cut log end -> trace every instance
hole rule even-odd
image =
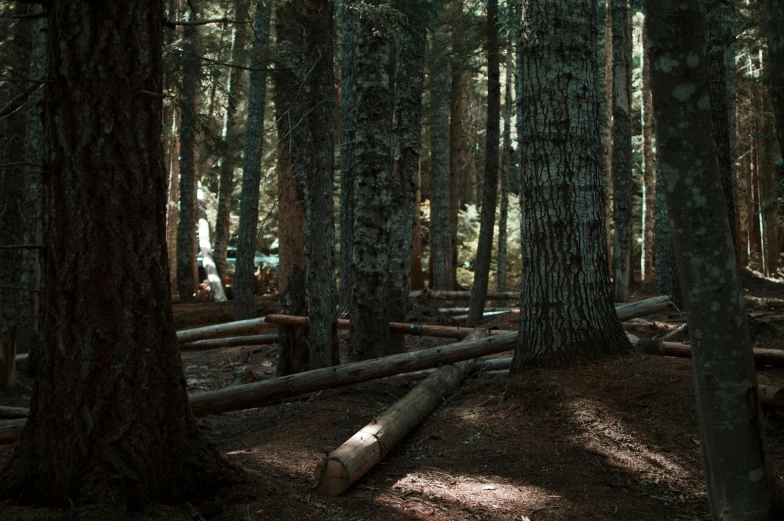
[[[336,458],[327,457],[317,464],[315,474],[319,481],[315,489],[319,493],[331,497],[339,496],[349,488],[351,484],[349,471],[343,463]]]

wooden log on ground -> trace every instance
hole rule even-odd
[[[11,419],[26,418],[29,414],[29,409],[27,408],[20,407],[0,406],[0,419]]]
[[[217,348],[241,346],[263,345],[274,344],[278,342],[278,334],[264,334],[262,335],[257,335],[236,337],[218,338],[197,341],[180,344],[179,347],[180,351],[195,351],[212,349]]]
[[[403,440],[413,430],[428,417],[442,401],[444,397],[452,393],[463,380],[470,370],[471,361],[441,367],[412,389],[408,394],[363,428],[317,465],[316,472],[319,482],[316,489],[319,493],[330,496],[337,496],[341,494],[379,462]]]
[[[17,441],[26,422],[25,417],[20,419],[16,419],[0,421],[0,445],[14,444]]]
[[[223,302],[204,302],[173,305],[174,320],[176,329],[185,329],[199,327],[204,325],[229,322],[235,320],[233,300]],[[278,300],[279,296],[275,294],[254,296],[256,309],[260,316],[277,312]]]
[[[238,321],[222,324],[214,325],[179,331],[177,333],[178,344],[194,342],[200,340],[224,337],[253,332],[268,329],[275,329],[277,326],[268,322],[264,316],[260,318]]]
[[[363,382],[397,374],[411,372],[506,351],[513,349],[516,343],[517,333],[511,332],[504,334],[437,347],[424,350],[320,369],[254,383],[195,394],[190,397],[191,408],[196,416],[257,407],[279,399],[288,398],[319,390],[333,388]]]
[[[445,308],[437,308],[440,313],[451,315],[458,315],[465,314],[469,312],[469,308],[465,307],[456,307],[452,308],[449,307]],[[485,312],[506,311],[513,311],[520,308],[516,307],[491,307],[489,308],[485,308]]]
[[[635,344],[637,351],[644,354],[687,358],[691,358],[691,347],[687,344],[672,342],[663,342],[644,339]],[[753,349],[756,366],[763,366],[768,365],[775,367],[784,367],[784,351],[760,348]]]
[[[776,386],[760,385],[758,388],[758,394],[762,408],[768,410],[772,410],[779,411],[784,410],[784,388],[774,387]]]
[[[515,312],[517,308],[514,308],[507,310],[487,311],[483,312],[483,317],[498,316],[500,315],[511,314]],[[468,319],[469,315],[465,314],[466,315],[456,315],[450,318],[456,321],[464,321]]]
[[[669,308],[671,304],[669,296],[659,296],[630,303],[616,304],[615,309],[618,316],[619,320],[624,321],[665,311]]]

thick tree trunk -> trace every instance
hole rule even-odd
[[[336,285],[334,259],[334,196],[333,179],[334,157],[334,114],[331,102],[334,98],[332,57],[333,59],[333,16],[332,3],[326,0],[312,1],[297,9],[302,31],[301,63],[295,102],[300,107],[302,122],[293,121],[297,128],[290,129],[293,135],[290,152],[296,182],[304,196],[305,208],[305,289],[310,325],[308,338],[310,369],[326,367],[339,363],[336,332],[334,328],[336,297]]]
[[[631,39],[629,17],[628,0],[611,0],[612,12],[613,80],[612,112],[613,116],[612,138],[613,206],[614,237],[613,244],[613,301],[624,302],[630,297],[633,280],[633,269],[631,261],[632,243],[633,179],[631,157],[631,97],[630,93],[631,75]]]
[[[506,70],[505,92],[503,117],[504,125],[501,153],[501,165],[500,180],[501,196],[499,216],[499,223],[497,271],[497,291],[501,292],[506,291],[506,280],[507,274],[506,265],[508,236],[507,231],[509,192],[509,182],[512,176],[517,174],[517,169],[513,169],[513,151],[511,141],[511,117],[514,110],[512,92],[513,73],[512,45],[510,40],[507,49],[505,66]]]
[[[247,26],[243,24],[232,24],[231,63],[236,66],[229,69],[227,101],[224,118],[222,134],[218,197],[218,209],[215,227],[214,250],[214,256],[216,267],[221,283],[226,283],[226,252],[230,237],[230,219],[234,186],[234,172],[239,146],[235,128],[237,124],[236,117],[237,106],[245,90],[244,69],[246,58]],[[249,18],[249,0],[235,0],[234,13],[234,20],[245,21]]]
[[[465,160],[463,115],[464,95],[463,90],[466,74],[463,69],[464,65],[461,59],[451,61],[450,67],[451,75],[449,103],[450,108],[449,125],[449,176],[450,182],[449,203],[450,249],[451,261],[450,265],[451,273],[451,290],[462,290],[457,279],[458,252],[457,233],[460,204],[460,187],[463,176]],[[462,36],[453,31],[452,54],[456,55],[461,52]],[[453,8],[458,8],[459,4],[453,4]]]
[[[734,166],[736,155],[735,127],[736,123],[735,90],[735,52],[732,43],[735,37],[735,7],[733,2],[726,0],[703,0],[705,12],[706,39],[705,46],[709,67],[708,80],[713,128],[713,138],[729,220],[734,246],[736,233],[736,217],[734,197]]]
[[[348,310],[351,303],[352,281],[352,272],[351,268],[353,245],[355,156],[354,152],[356,123],[356,50],[357,26],[359,16],[357,10],[345,3],[342,9],[341,52],[341,101],[340,110],[341,132],[340,155],[341,168],[340,195],[340,310]]]
[[[254,318],[256,314],[254,298],[254,286],[255,256],[258,221],[258,210],[261,175],[262,151],[266,102],[267,76],[263,54],[269,40],[271,0],[257,0],[253,24],[252,47],[250,60],[251,70],[243,161],[243,170],[239,229],[237,243],[236,271],[234,277],[234,303],[235,315],[238,320]]]
[[[417,158],[417,180],[414,205],[413,214],[413,221],[411,259],[410,265],[411,269],[410,278],[410,282],[411,290],[421,290],[425,288],[425,275],[423,271],[422,260],[422,240],[421,217],[421,158],[418,153]]]
[[[760,114],[762,129],[759,178],[759,189],[760,213],[759,218],[761,226],[762,250],[762,271],[765,276],[769,277],[777,273],[780,248],[778,243],[779,229],[777,222],[778,210],[778,192],[777,188],[776,159],[778,148],[777,140],[771,137],[775,135],[774,120],[770,115],[773,111],[771,106],[770,97],[760,88],[764,113]]]
[[[666,202],[664,178],[662,172],[661,162],[658,157],[655,164],[656,170],[655,230],[655,277],[657,294],[665,294],[670,295],[674,304],[680,309],[684,310],[684,301],[679,280],[678,269],[673,248],[669,214]]]
[[[448,62],[443,54],[444,47],[447,43],[448,32],[446,27],[442,26],[436,29],[431,39],[432,52],[435,53],[430,72],[430,100],[432,112],[430,132],[431,140],[431,189],[430,198],[431,206],[430,233],[431,237],[430,250],[430,263],[432,276],[430,282],[430,287],[439,290],[452,290],[452,266],[450,212],[451,189],[449,165],[449,106],[448,102],[449,84]]]
[[[598,159],[600,146],[595,62],[597,21],[596,0],[524,0],[526,52],[517,57],[518,110],[517,115],[519,141],[525,144],[521,149],[521,217],[522,243],[530,245],[522,250],[523,275],[519,337],[514,366],[515,371],[531,365],[563,365],[594,358],[602,354],[623,352],[631,347],[611,304],[603,221],[604,198]],[[518,35],[518,53],[522,46],[523,35]]]
[[[387,225],[390,217],[391,165],[390,141],[392,104],[389,75],[390,49],[390,37],[366,15],[358,20],[356,39],[356,105],[355,110],[356,118],[354,156],[354,208],[352,266],[351,331],[350,336],[349,361],[363,360],[389,354],[392,349],[401,347],[392,345],[388,326],[390,308],[387,299],[387,285],[389,266],[388,242],[390,237]]]
[[[649,281],[654,278],[655,226],[656,178],[656,168],[654,167],[652,98],[650,84],[650,61],[643,51],[642,90],[642,109],[643,117],[642,121],[643,139],[643,205],[642,216],[643,240],[641,273],[643,281]],[[643,49],[647,49],[648,35],[647,37],[648,25],[646,20],[643,26]]]
[[[694,132],[712,128],[708,86],[709,66],[704,48],[705,17],[701,0],[646,0],[650,20],[650,58],[657,65],[651,72],[659,149],[664,172],[665,188],[680,279],[686,298],[701,444],[709,501],[714,519],[725,521],[770,520],[774,476],[766,452],[765,432],[761,420],[756,376],[747,320],[718,163],[708,132]]]
[[[279,307],[280,313],[292,315],[306,315],[305,292],[305,248],[304,231],[305,221],[303,196],[295,180],[292,162],[292,147],[308,145],[300,141],[301,128],[296,126],[305,108],[301,106],[297,98],[300,87],[301,61],[301,50],[304,43],[296,7],[293,3],[280,3],[277,8],[276,29],[278,42],[281,48],[275,74],[275,101],[278,136],[277,150],[279,246],[278,290],[280,294]],[[283,376],[306,370],[309,362],[309,352],[307,344],[307,330],[280,327],[280,346],[277,376]]]
[[[112,2],[98,12],[93,2],[52,1],[48,13],[50,67],[46,93],[46,134],[50,175],[45,178],[45,248],[43,252],[45,279],[58,283],[46,285],[43,292],[42,349],[37,363],[31,411],[21,439],[0,478],[3,497],[61,504],[68,498],[79,503],[123,501],[116,508],[136,508],[153,500],[180,501],[197,492],[214,491],[215,484],[235,474],[196,424],[190,409],[174,332],[165,248],[166,180],[161,139],[162,11],[158,1]],[[119,186],[125,193],[115,196]]]
[[[195,153],[195,139],[197,120],[197,105],[196,100],[200,77],[200,63],[198,57],[198,27],[186,25],[183,30],[180,65],[182,78],[179,104],[180,122],[180,197],[179,222],[177,236],[177,288],[181,303],[193,302],[195,298],[194,273],[196,269],[195,253],[196,176]],[[184,17],[186,21],[192,19],[192,11],[187,9]]]
[[[751,168],[750,157],[749,122],[748,97],[742,98],[738,97],[736,92],[737,104],[737,150],[738,164],[736,184],[736,213],[738,221],[738,230],[735,247],[738,264],[741,268],[747,266],[749,259],[748,253],[749,237],[749,177]]]
[[[426,40],[426,27],[416,16],[410,16],[408,25],[403,28],[399,40],[395,90],[394,139],[391,192],[391,216],[389,222],[389,276],[387,282],[387,296],[389,307],[389,317],[390,321],[405,322],[408,310],[409,276],[411,272],[412,240],[416,194],[418,189],[419,155],[421,144],[421,129],[422,99],[424,79],[424,59]],[[404,338],[399,335],[392,335],[395,353],[405,350]],[[410,10],[421,9],[421,1],[411,3]]]
[[[495,214],[498,195],[500,95],[500,51],[498,39],[498,0],[489,0],[487,6],[487,33],[488,79],[487,124],[484,179],[482,191],[480,225],[480,231],[476,256],[467,325],[472,326],[479,322],[483,315],[489,279],[495,221]]]
[[[177,247],[179,220],[180,172],[180,148],[177,108],[171,107],[171,121],[170,138],[168,142],[169,153],[168,170],[169,177],[167,211],[167,251],[169,267],[170,286],[172,293],[176,294],[178,290],[177,281],[177,270],[178,262]]]
[[[780,0],[766,0],[767,13],[770,21],[767,29],[769,49],[768,62],[768,84],[773,111],[775,118],[777,139],[780,151],[784,151],[784,2]],[[771,271],[775,272],[779,255],[782,245],[778,236],[774,242],[772,235],[770,241],[776,243],[776,247],[770,249],[770,258],[768,263],[771,267]],[[776,225],[776,215],[778,215],[777,204],[773,204],[767,216],[771,229],[779,229]],[[775,177],[772,182],[775,184]]]
[[[606,242],[606,247],[608,254],[608,268],[612,273],[613,265],[612,221],[613,189],[612,152],[613,148],[612,132],[613,120],[613,44],[612,19],[609,8],[609,0],[598,0],[597,5],[599,33],[599,38],[597,47],[598,57],[599,112],[601,149],[600,150],[600,170],[604,183],[605,204],[604,211]]]

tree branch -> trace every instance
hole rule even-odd
[[[4,107],[5,108],[0,109],[0,120],[14,113],[18,108],[22,106],[26,98],[28,97],[39,88],[43,84],[40,82],[37,83],[30,86],[30,87],[20,94]]]
[[[26,245],[0,245],[0,250],[5,249],[41,249],[44,247],[40,245],[28,245],[24,244]]]
[[[173,29],[177,26],[198,26],[210,24],[215,23],[222,23],[226,24],[230,23],[235,24],[250,24],[250,21],[243,21],[233,20],[226,18],[221,18],[219,19],[200,20],[190,21],[177,21],[165,20],[164,25],[169,28]]]
[[[38,13],[34,13],[22,15],[16,15],[5,17],[0,18],[0,21],[4,21],[27,20],[32,20],[39,19],[47,17],[47,13],[43,12]]]

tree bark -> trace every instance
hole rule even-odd
[[[497,267],[497,291],[501,292],[506,291],[506,282],[507,272],[506,268],[508,235],[507,230],[509,194],[509,180],[511,176],[516,175],[517,171],[513,166],[513,150],[511,142],[511,117],[514,110],[512,92],[513,73],[512,44],[511,39],[507,47],[505,68],[506,72],[505,91],[503,116],[504,126],[501,153],[501,167],[500,178],[501,196],[499,218],[498,252]]]
[[[279,256],[278,279],[280,298],[278,312],[291,315],[306,315],[305,292],[305,274],[304,203],[302,194],[295,180],[292,162],[292,148],[307,145],[301,141],[301,128],[296,124],[301,120],[304,109],[297,98],[300,86],[301,62],[301,51],[304,42],[295,3],[287,2],[277,5],[276,32],[280,49],[275,74],[275,102],[278,133],[277,160],[278,188]],[[277,376],[283,376],[308,369],[309,353],[307,343],[307,331],[283,327],[279,329],[280,346]]]
[[[414,201],[412,239],[410,284],[411,290],[423,290],[425,287],[425,275],[423,271],[422,260],[422,239],[421,216],[421,188],[422,184],[421,177],[421,157],[418,153],[417,172],[417,181]]]
[[[598,0],[597,6],[599,33],[599,39],[597,44],[599,95],[600,141],[600,171],[604,180],[605,205],[604,210],[606,241],[606,249],[608,253],[608,270],[613,271],[613,236],[612,232],[613,204],[613,172],[612,168],[613,146],[612,132],[613,122],[613,38],[612,19],[609,8],[609,0]]]
[[[650,61],[643,50],[642,93],[642,105],[643,119],[642,123],[643,137],[643,207],[642,211],[643,217],[643,242],[641,270],[643,281],[649,281],[654,278],[655,226],[656,178],[656,168],[654,167],[652,98],[650,84]],[[648,25],[646,20],[643,24],[643,49],[647,48],[648,35],[647,37]]]
[[[765,433],[761,420],[756,376],[747,320],[718,163],[708,132],[694,132],[712,128],[710,95],[708,89],[709,67],[705,50],[705,17],[701,0],[658,1],[646,0],[650,24],[650,57],[654,65],[651,74],[658,141],[679,275],[684,290],[692,352],[699,427],[709,501],[715,520],[767,520],[771,517],[773,473],[766,455]]]
[[[487,4],[487,36],[488,74],[487,126],[484,177],[481,204],[480,231],[476,256],[467,325],[472,326],[479,322],[483,316],[491,263],[496,205],[498,195],[500,95],[500,51],[498,37],[498,0],[489,0]]]
[[[218,209],[215,227],[214,250],[214,257],[217,271],[222,284],[226,283],[226,252],[230,237],[230,219],[234,186],[234,172],[238,151],[236,131],[236,113],[239,102],[245,91],[244,67],[247,61],[246,56],[247,29],[245,24],[231,24],[232,33],[231,54],[231,63],[236,66],[229,69],[227,100],[222,131],[221,154],[218,195]],[[249,0],[235,0],[234,20],[245,21],[249,19]]]
[[[780,0],[766,0],[766,5],[769,23],[767,30],[769,48],[768,69],[768,82],[769,92],[776,124],[776,134],[780,152],[784,150],[784,2]],[[769,249],[770,253],[768,264],[774,273],[778,266],[778,259],[782,246],[779,236],[771,235],[769,242],[775,242],[775,247]],[[767,211],[767,219],[772,233],[777,233],[776,217],[778,213],[778,204],[774,204]]]
[[[424,23],[418,19],[418,13],[413,12],[399,39],[395,90],[394,139],[391,192],[391,216],[389,222],[389,276],[387,282],[387,297],[389,305],[389,320],[400,322],[405,321],[408,309],[409,276],[411,272],[412,242],[414,227],[415,200],[418,188],[419,162],[419,153],[421,146],[421,129],[422,99],[424,79],[424,60],[426,40],[426,29]],[[403,336],[393,335],[391,340],[394,345],[393,352],[403,352],[405,348]],[[412,11],[422,8],[421,1],[411,2],[409,7]]]
[[[769,116],[773,111],[770,98],[764,90],[760,88],[760,94],[764,111],[759,115],[762,127],[759,178],[759,220],[761,225],[762,253],[761,257],[763,275],[769,277],[777,273],[780,249],[779,240],[779,229],[777,221],[778,213],[778,198],[776,164],[777,148],[777,140],[771,137],[775,135],[774,120]]]
[[[255,257],[258,222],[258,211],[261,175],[262,151],[266,103],[267,73],[263,70],[251,70],[250,75],[247,116],[243,158],[243,170],[239,229],[237,243],[236,269],[234,279],[234,303],[235,315],[238,320],[254,318],[256,314],[254,298],[254,285]],[[264,69],[264,52],[269,40],[270,16],[272,0],[257,0],[254,17],[251,56],[249,63],[252,69]]]
[[[388,354],[401,346],[392,344],[388,326],[390,308],[387,299],[387,284],[390,261],[388,247],[390,237],[388,223],[390,218],[391,168],[390,144],[392,104],[389,73],[390,53],[390,37],[370,16],[361,16],[357,23],[356,44],[356,75],[355,92],[356,98],[354,140],[354,217],[353,228],[351,316],[352,320],[348,361],[364,360]]]
[[[674,304],[680,309],[684,309],[684,301],[679,280],[678,269],[673,248],[669,214],[665,197],[665,187],[660,158],[655,161],[656,171],[655,228],[655,277],[657,293],[670,295]]]
[[[460,204],[460,188],[465,162],[463,112],[464,98],[463,86],[466,76],[463,59],[454,58],[450,64],[449,125],[449,178],[450,182],[449,201],[449,233],[451,262],[450,263],[451,290],[462,290],[457,279],[458,255],[457,233]],[[462,45],[462,35],[460,31],[452,30],[452,57],[458,56],[463,52]],[[460,1],[451,5],[453,12],[463,8]]]
[[[525,0],[518,6],[526,15],[524,30],[518,36],[517,86],[518,91],[517,118],[519,142],[526,144],[521,149],[521,219],[522,243],[530,245],[522,250],[523,275],[519,337],[514,364],[515,372],[530,365],[566,365],[598,357],[602,354],[624,352],[631,347],[611,304],[603,221],[604,198],[598,160],[600,141],[599,136],[596,70],[596,47],[597,13],[595,0]]]
[[[162,13],[160,1],[112,2],[97,10],[93,1],[52,1],[48,13],[50,67],[46,88],[45,120],[49,175],[45,179],[44,271],[46,283],[42,295],[42,349],[38,358],[30,414],[21,439],[0,477],[3,497],[61,505],[67,498],[79,503],[102,502],[116,508],[136,508],[153,501],[182,501],[237,476],[197,425],[189,407],[173,324],[165,247],[166,180],[161,139],[162,103]]]
[[[430,249],[430,261],[432,277],[430,281],[430,287],[437,290],[452,290],[452,265],[450,211],[451,189],[449,166],[449,106],[447,101],[449,90],[448,62],[443,53],[447,40],[448,34],[446,26],[436,28],[431,38],[431,46],[435,56],[431,64],[430,77],[430,100],[432,113],[430,130],[431,142],[431,191],[430,196],[431,208],[430,231],[431,238]]]
[[[631,40],[629,18],[628,0],[611,0],[612,12],[613,84],[612,112],[613,116],[612,138],[613,206],[614,237],[613,244],[613,301],[624,302],[630,297],[633,280],[632,253],[632,202],[634,186],[631,159],[631,97],[630,93],[631,75]]]
[[[197,108],[196,97],[201,75],[198,57],[198,26],[184,26],[181,46],[180,65],[182,78],[181,82],[179,106],[180,120],[180,195],[179,222],[177,236],[177,286],[180,302],[184,303],[195,302],[194,272],[196,268],[195,253],[196,174],[195,157],[195,140],[197,120]],[[184,15],[185,22],[191,20],[193,13],[189,8]]]
[[[353,276],[351,267],[353,246],[354,199],[355,156],[354,152],[356,123],[356,45],[358,17],[357,10],[345,3],[342,10],[341,47],[341,103],[340,110],[341,132],[340,155],[341,168],[340,193],[340,307],[344,311],[350,309]]]

